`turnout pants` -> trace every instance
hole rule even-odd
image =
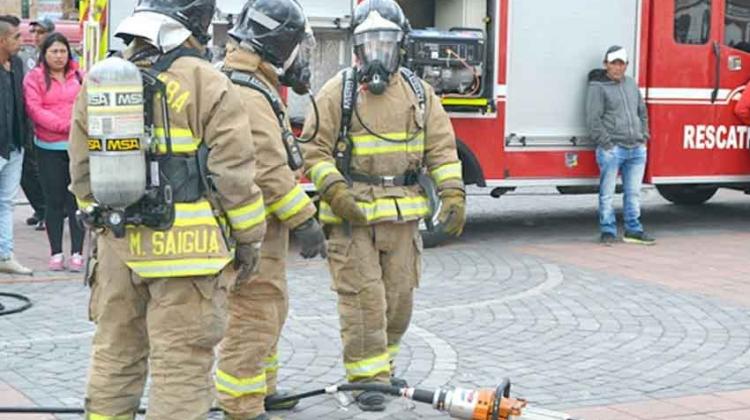
[[[98,241],[98,260],[91,276],[92,294],[89,309],[91,318],[96,324],[85,402],[88,420],[131,420],[139,405],[149,369],[152,379],[148,399],[147,420],[205,419],[212,403],[213,395],[210,373],[213,363],[213,348],[221,339],[224,327],[226,298],[217,276],[150,279],[143,279],[133,273],[115,253],[104,239]]]
[[[351,236],[343,226],[333,226],[329,239],[329,264],[333,282],[333,289],[338,293],[338,308],[344,353],[344,362],[348,382],[376,382],[389,383],[393,361],[398,353],[400,340],[407,329],[412,315],[413,291],[418,285],[421,269],[422,240],[418,228],[418,221],[403,223],[386,222],[368,226],[351,228]]]
[[[219,361],[215,379],[221,407],[228,413],[230,418],[240,420],[251,419],[265,412],[264,407],[264,397],[276,392],[278,361],[276,349],[281,332],[288,313],[288,297],[285,262],[289,243],[289,229],[275,218],[268,218],[266,234],[262,245],[259,272],[248,282],[235,292],[229,294],[229,313],[225,335],[219,347]],[[231,270],[227,270],[224,275],[237,275]]]

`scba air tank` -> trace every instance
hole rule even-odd
[[[146,146],[144,124],[144,99],[142,77],[138,68],[131,62],[115,57],[110,57],[93,66],[87,76],[88,143],[90,170],[90,182],[93,195],[98,204],[117,209],[123,209],[137,202],[145,194],[147,177],[146,160]]]

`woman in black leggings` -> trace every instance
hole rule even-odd
[[[40,48],[39,64],[24,79],[24,89],[27,113],[34,123],[35,129],[35,148],[38,158],[39,173],[46,204],[46,217],[47,233],[51,250],[49,269],[55,271],[65,270],[65,264],[62,245],[64,217],[68,216],[71,240],[71,255],[67,265],[70,271],[82,271],[84,264],[82,253],[84,232],[78,224],[75,215],[77,206],[74,197],[68,190],[70,180],[67,147],[73,105],[81,87],[82,77],[77,64],[72,58],[70,46],[67,39],[58,32],[49,35]]]

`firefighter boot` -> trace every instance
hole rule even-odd
[[[359,408],[363,411],[385,411],[385,396],[382,392],[374,391],[366,391],[356,396],[356,401]]]
[[[408,387],[408,383],[405,379],[394,376],[393,375],[390,379],[390,383],[392,387],[393,386],[400,388],[404,388]]]
[[[284,398],[292,394],[288,391],[283,390],[279,390],[274,393],[265,397],[264,402],[266,412],[267,411],[289,410],[295,407],[299,403],[299,399],[296,399],[289,401],[279,403],[275,403],[274,399],[279,399]]]

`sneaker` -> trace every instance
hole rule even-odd
[[[37,231],[45,231],[46,229],[46,225],[44,220],[39,220],[34,228]]]
[[[360,394],[356,397],[356,401],[359,408],[363,411],[385,411],[385,396],[383,393],[376,391],[365,391]]]
[[[617,240],[616,236],[610,233],[602,233],[599,242],[603,245],[608,246],[612,246]]]
[[[63,271],[65,267],[64,266],[64,257],[62,253],[58,253],[60,254],[55,254],[51,256],[48,262],[48,267],[50,271]]]
[[[29,226],[33,226],[37,224],[40,220],[41,218],[38,217],[36,213],[30,217],[26,219],[25,223]]]
[[[292,394],[287,391],[283,390],[279,390],[272,394],[266,396],[264,400],[265,410],[268,411],[289,410],[293,408],[298,405],[300,399],[296,399],[279,403],[277,403],[273,400],[284,398]]]
[[[9,258],[0,260],[0,272],[13,274],[30,275],[34,272],[32,270],[22,265],[11,255]]]
[[[623,238],[624,242],[629,243],[647,245],[651,245],[655,244],[656,240],[644,232],[626,232]]]
[[[80,253],[75,253],[71,255],[68,265],[68,270],[72,272],[79,272],[83,271],[85,261],[83,257]]]

